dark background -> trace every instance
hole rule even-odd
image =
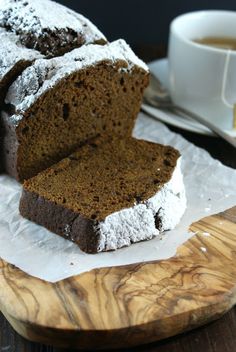
[[[179,14],[191,11],[206,9],[225,9],[236,10],[236,1],[234,0],[185,0],[164,0],[162,1],[154,0],[70,0],[56,0],[59,2],[79,12],[87,17],[98,26],[101,31],[106,35],[109,40],[124,38],[132,45],[149,44],[158,44],[167,42],[169,25],[170,21]]]

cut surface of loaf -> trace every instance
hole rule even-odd
[[[118,135],[123,137],[131,135],[134,123],[141,104],[143,91],[148,84],[148,68],[142,61],[138,59],[126,43],[122,40],[105,45],[88,45],[72,51],[58,58],[36,60],[33,65],[27,68],[10,87],[5,101],[9,110],[2,113],[3,135],[3,162],[6,172],[20,180],[28,179],[74,151],[76,147],[97,136]]]
[[[20,211],[22,216],[43,226],[55,233],[77,243],[82,250],[89,253],[93,253],[117,249],[139,241],[151,239],[157,236],[163,231],[173,229],[179,221],[185,210],[186,204],[185,192],[180,167],[180,154],[174,148],[128,137],[124,139],[114,138],[106,140],[95,139],[68,157],[24,183],[24,188],[20,203]]]
[[[53,57],[61,55],[85,44],[94,43],[103,44],[107,41],[104,36],[88,19],[66,7],[50,0],[0,0],[0,26],[15,34],[23,46],[33,49],[48,57]]]

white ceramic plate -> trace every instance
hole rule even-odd
[[[206,135],[215,136],[209,129],[202,125],[190,119],[171,113],[167,113],[163,111],[149,106],[143,103],[142,107],[144,111],[154,116],[163,122],[182,129],[193,132]],[[150,63],[149,66],[150,70],[155,74],[156,74],[166,88],[168,89],[169,85],[168,64],[168,59],[167,58],[159,60]],[[226,131],[225,132],[232,136],[236,137],[236,130]]]

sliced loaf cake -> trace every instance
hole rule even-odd
[[[186,201],[184,188],[180,165],[180,154],[174,148],[126,137],[126,139],[120,139],[114,138],[106,140],[96,139],[81,148],[70,156],[24,183],[24,188],[20,204],[20,211],[22,216],[43,226],[55,233],[77,243],[83,251],[90,253],[113,250],[126,246],[139,241],[148,240],[160,235],[163,231],[173,229],[179,221],[185,211]]]
[[[118,135],[123,137],[131,135],[134,123],[141,104],[143,91],[148,84],[149,73],[146,65],[138,59],[126,43],[122,39],[105,45],[87,45],[57,58],[37,60],[21,74],[9,89],[5,100],[8,111],[2,113],[3,135],[3,163],[6,171],[20,181],[30,178],[72,152],[80,145],[97,136]]]

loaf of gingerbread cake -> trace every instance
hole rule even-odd
[[[97,136],[118,135],[123,137],[131,135],[135,120],[141,105],[143,92],[148,83],[149,74],[147,66],[137,58],[128,45],[122,39],[102,46],[94,44],[83,46],[57,58],[36,60],[30,67],[26,68],[10,87],[5,98],[6,111],[2,112],[3,138],[3,162],[6,172],[21,181],[29,178],[70,154],[80,145]]]
[[[147,66],[138,59],[123,39],[109,44],[105,37],[89,20],[69,9],[50,0],[0,0],[0,101],[1,105],[0,134],[0,168],[21,182],[25,180],[20,205],[20,212],[24,217],[77,244],[84,252],[91,253],[113,250],[141,241],[160,236],[163,231],[173,229],[179,221],[186,207],[186,199],[180,165],[181,156],[174,148],[131,138],[133,126],[141,105],[143,93],[149,82],[149,71]]]
[[[173,229],[179,221],[185,210],[186,202],[184,187],[180,166],[180,153],[172,147],[152,143],[128,137],[124,139],[114,138],[106,140],[98,138],[81,147],[78,151],[24,183],[24,188],[20,204],[20,212],[24,217],[45,227],[51,231],[76,243],[84,252],[91,253],[113,250],[129,245],[135,242],[151,239],[159,235],[162,231]]]

